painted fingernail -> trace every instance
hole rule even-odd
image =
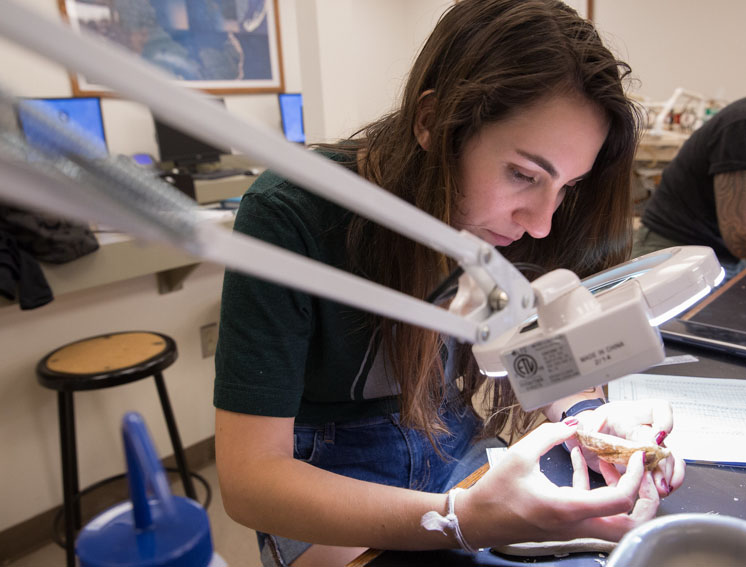
[[[567,426],[574,426],[578,424],[579,423],[577,419],[575,418],[570,418],[563,421]]]
[[[661,479],[661,485],[667,495],[670,494],[671,491],[669,486],[666,480],[665,479]]]
[[[657,435],[655,439],[656,443],[660,446],[667,436],[667,432],[665,431],[660,431]]]

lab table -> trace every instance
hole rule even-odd
[[[658,516],[682,513],[698,513],[726,515],[746,520],[746,467],[711,464],[697,464],[689,463],[687,467],[684,483],[677,491],[662,500],[658,512]],[[505,567],[531,565],[546,567],[597,567],[605,565],[607,554],[597,552],[575,553],[562,557],[549,556],[527,557],[511,556],[484,550],[474,555],[458,550],[444,550],[409,552],[369,550],[350,563],[347,567],[435,567],[490,566]],[[694,348],[666,344],[666,353],[669,358],[687,354],[695,357],[698,361],[654,367],[648,370],[650,374],[708,377],[746,379],[746,359]],[[558,485],[570,485],[572,469],[568,453],[559,445],[542,457],[541,470]],[[466,487],[476,482],[487,469],[487,464],[461,483]],[[603,486],[603,481],[598,474],[592,473],[592,486]]]

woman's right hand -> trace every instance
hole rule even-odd
[[[617,542],[626,532],[655,516],[660,500],[650,472],[644,471],[643,452],[637,452],[631,457],[625,474],[621,476],[615,486],[607,486],[590,490],[586,463],[577,447],[571,454],[574,470],[572,487],[560,487],[551,482],[539,469],[539,460],[549,449],[573,437],[576,427],[561,422],[543,424],[512,446],[495,466],[491,467],[479,481],[456,499],[455,506],[463,536],[472,547],[489,547],[529,541],[564,541],[580,537],[592,537]]]

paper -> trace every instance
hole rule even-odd
[[[653,398],[664,399],[670,402],[674,415],[674,429],[666,439],[666,445],[679,457],[689,461],[702,461],[724,463],[746,464],[746,380],[695,377],[633,374],[608,383],[609,400],[614,401]]]
[[[499,460],[505,453],[509,449],[506,447],[488,447],[486,451],[490,467],[496,466],[496,465]]]

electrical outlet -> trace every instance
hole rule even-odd
[[[217,323],[213,323],[200,327],[200,332],[202,357],[205,358],[215,355],[218,338],[218,327]]]

